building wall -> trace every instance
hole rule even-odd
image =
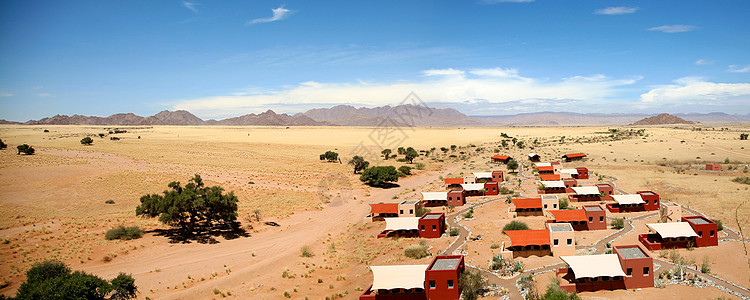
[[[570,195],[569,196],[569,200],[572,202],[579,202],[598,201],[596,202],[602,201],[603,198],[599,195],[584,195],[572,194]]]
[[[544,210],[555,210],[559,209],[558,204],[559,206],[559,199],[555,198],[551,199],[546,199],[542,198],[542,205]],[[546,207],[545,209],[545,205],[547,205]]]
[[[433,261],[441,257],[454,258],[462,257],[456,270],[431,270],[432,263],[425,272],[425,290],[427,299],[434,300],[450,300],[459,299],[461,290],[459,288],[458,280],[461,274],[464,270],[464,265],[463,256],[438,256]],[[435,281],[435,289],[430,288],[430,281]],[[453,281],[453,288],[448,288],[448,282],[449,280]]]
[[[421,206],[419,201],[418,203],[412,204],[406,204],[400,203],[398,208],[399,210],[398,217],[414,217],[416,212],[417,208]]]
[[[522,209],[518,210],[517,208],[516,212],[517,216],[542,216],[545,214],[544,213],[541,207],[537,209]]]
[[[498,195],[499,191],[498,190],[499,186],[498,182],[485,182],[484,185],[486,192],[485,191],[484,195]]]
[[[718,246],[718,225],[712,221],[703,217],[699,216],[690,216],[688,217],[682,217],[682,222],[688,222],[696,233],[698,233],[699,237],[695,238],[695,243],[697,247]],[[696,224],[690,221],[696,219],[702,219],[709,222],[709,224]]]
[[[462,188],[461,190],[456,190],[448,192],[448,200],[447,205],[459,206],[463,206],[465,203],[465,193]]]
[[[660,222],[680,222],[682,218],[682,209],[680,205],[673,203],[663,203],[663,201],[660,205],[660,209],[659,214]]]
[[[650,191],[638,191],[637,193],[641,195],[642,199],[647,203],[644,206],[645,210],[650,211],[658,210],[660,207],[660,196],[654,192]]]
[[[375,291],[371,290],[371,286],[358,298],[361,300],[427,300],[426,292],[422,291],[421,293],[397,293],[379,294],[375,294]]]
[[[502,171],[492,171],[492,181],[497,182],[503,182],[504,180],[504,172]]]
[[[567,178],[569,179],[563,179],[563,181],[566,189],[567,188],[577,187],[577,180],[576,180],[572,178]]]
[[[581,179],[589,179],[589,173],[588,169],[583,167],[576,168],[577,172],[578,170],[578,175],[574,178]]]
[[[607,225],[606,212],[605,210],[596,211],[592,211],[584,210],[587,218],[587,230],[603,230],[607,229]]]
[[[420,218],[418,225],[419,227],[419,236],[423,238],[438,238],[442,236],[446,229],[445,220],[444,214],[440,213],[441,217],[437,219],[425,219],[424,217]],[[426,215],[434,215],[438,213],[431,213]]]
[[[628,274],[628,269],[630,269],[632,275],[624,277],[625,288],[630,289],[645,288],[654,286],[654,271],[653,258],[649,256],[644,258],[625,258],[619,253],[619,249],[630,248],[636,247],[641,249],[644,253],[648,253],[643,248],[637,245],[629,245],[625,246],[613,246],[613,252],[618,255],[618,257],[624,273]]]
[[[472,176],[468,176],[464,177],[464,183],[467,184],[471,184],[476,183],[476,177]]]
[[[644,211],[646,210],[644,205],[643,204],[637,205],[620,205],[617,203],[607,203],[606,206],[607,210],[612,213],[629,212],[635,212]]]
[[[575,255],[576,254],[575,243],[575,232],[573,231],[556,232],[550,231],[550,241],[552,253],[555,257]],[[571,245],[567,244],[568,239],[572,241]],[[558,245],[553,244],[556,239],[558,241]]]
[[[717,171],[721,171],[721,165],[719,164],[713,163],[710,163],[706,164],[706,170]]]

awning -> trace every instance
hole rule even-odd
[[[495,159],[502,160],[506,160],[510,158],[509,156],[498,155],[494,155],[490,158]]]
[[[636,204],[643,204],[645,203],[642,198],[640,194],[633,194],[629,195],[614,195],[612,196],[617,203],[621,205]]]
[[[385,230],[394,230],[392,231],[399,230],[418,230],[419,221],[420,217],[402,217],[398,218],[385,218],[386,226]]]
[[[449,193],[445,192],[422,192],[423,200],[428,200],[426,201],[433,200],[438,200],[447,201],[448,197],[447,194]]]
[[[552,214],[557,222],[586,221],[587,219],[584,209],[576,209],[574,210],[549,210],[548,212]]]
[[[558,171],[560,172],[558,173],[565,174],[569,174],[571,175],[576,174],[576,175],[578,174],[578,170],[576,169],[562,169]]]
[[[420,288],[424,289],[425,272],[429,265],[396,265],[392,266],[372,266],[370,267],[373,273],[373,281],[372,290],[385,289],[405,289]]]
[[[543,208],[541,198],[512,198],[511,200],[517,209],[524,209]]]
[[[550,245],[550,240],[549,231],[545,229],[540,230],[509,230],[504,232],[511,238],[511,246],[544,245]]]
[[[551,163],[547,162],[545,163],[535,163],[535,167],[539,168],[540,167],[551,167],[552,165]]]
[[[558,174],[538,174],[541,179],[545,181],[559,181],[560,179],[560,175]]]
[[[475,177],[476,178],[492,178],[492,172],[473,172],[473,174]]]
[[[573,191],[574,189],[575,194],[582,195],[596,195],[600,194],[599,189],[596,187],[592,187],[588,186],[590,187],[572,187]]]
[[[582,153],[574,153],[572,154],[568,154],[564,155],[564,157],[573,158],[582,157],[586,157],[586,154]]]
[[[565,188],[565,185],[563,181],[559,181],[559,180],[557,181],[541,181],[541,184],[545,186],[547,188]]]
[[[616,254],[604,254],[600,255],[563,256],[560,257],[573,270],[576,279],[583,278],[591,278],[605,276],[613,277],[618,276],[626,276],[622,269],[620,262]]]
[[[463,184],[461,185],[464,190],[471,191],[477,191],[484,190],[484,185],[483,183],[479,183],[477,184]]]
[[[370,204],[371,208],[371,213],[373,214],[390,213],[398,213],[398,209],[399,203],[379,203],[377,204]]]
[[[677,222],[673,223],[656,223],[646,224],[646,226],[655,231],[663,238],[695,237],[698,236],[689,223],[685,222]]]
[[[463,184],[464,182],[464,178],[444,178],[444,181],[446,185],[459,184]]]

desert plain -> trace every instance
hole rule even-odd
[[[750,176],[750,142],[738,138],[750,129],[747,125],[697,125],[626,127],[503,127],[399,128],[388,133],[377,127],[306,127],[120,126],[128,132],[116,135],[120,140],[109,140],[108,126],[26,125],[0,125],[0,139],[10,146],[0,152],[0,293],[13,296],[33,263],[58,258],[74,268],[109,279],[123,272],[135,277],[139,299],[280,299],[355,299],[373,282],[369,265],[427,264],[432,258],[411,259],[404,255],[404,247],[420,243],[420,238],[375,238],[385,225],[366,218],[371,203],[419,200],[420,192],[444,190],[442,178],[466,175],[474,171],[507,170],[505,166],[489,163],[493,154],[511,155],[529,171],[528,152],[540,153],[543,161],[558,161],[564,153],[583,152],[589,156],[586,161],[567,163],[570,167],[587,167],[595,180],[614,181],[619,191],[653,190],[665,201],[674,202],[723,222],[724,227],[748,236],[750,221],[750,185],[733,182],[735,177]],[[179,240],[168,234],[168,225],[134,215],[143,195],[163,192],[171,181],[187,182],[194,174],[200,174],[208,186],[218,185],[239,197],[239,217],[244,235],[208,234],[200,239]],[[484,268],[497,250],[490,246],[510,239],[499,231],[510,220],[504,200],[476,208],[474,219],[461,222],[483,238],[462,245],[467,262]],[[680,254],[700,263],[706,256],[711,263],[711,274],[750,289],[750,259],[747,241],[726,240],[711,249],[680,250]],[[672,284],[660,288],[582,293],[581,298],[655,298],[733,299],[737,296],[713,287],[695,287]],[[366,186],[345,162],[354,155],[363,155],[372,165],[423,165],[398,181],[396,187],[385,189]],[[423,151],[413,164],[383,159],[379,154],[382,148],[412,147]],[[147,231],[142,238],[126,241],[104,239],[106,231],[119,225],[138,226]],[[446,236],[424,240],[433,255],[441,254],[457,237]],[[505,180],[524,184],[505,186],[520,194],[533,194],[534,184],[513,173]],[[635,229],[612,244],[638,244],[636,234],[644,233],[646,220],[632,222]],[[522,259],[527,270],[560,261],[556,257]],[[318,155],[330,150],[338,153],[343,163],[321,161]],[[576,238],[581,246],[601,238],[604,233],[588,233]],[[30,144],[38,151],[33,155],[17,155],[16,145]],[[503,135],[525,142],[523,147],[502,145]],[[542,291],[551,273],[536,275],[537,286]],[[705,171],[705,163],[721,163],[725,171]],[[543,218],[525,220],[533,228],[543,228]],[[468,199],[472,203],[507,197],[502,195]],[[94,144],[86,146],[79,142],[84,136],[92,136]],[[445,208],[431,208],[435,212],[445,212],[452,218],[455,213]],[[312,257],[300,256],[302,247],[309,247]],[[640,130],[638,135],[614,134]],[[264,222],[275,222],[281,226],[268,226]],[[253,217],[257,210],[262,220]]]

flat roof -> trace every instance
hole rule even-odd
[[[558,174],[538,174],[539,178],[545,181],[559,181],[560,179],[560,175]]]
[[[639,248],[641,247],[635,247],[621,248],[617,248],[617,250],[623,257],[627,259],[640,258],[644,258],[649,257]]]
[[[599,206],[584,206],[583,208],[587,211],[602,211],[603,209]]]
[[[542,245],[550,245],[549,235],[549,231],[543,229],[541,230],[511,230],[505,231],[505,234],[509,236],[511,240],[512,246]]]
[[[655,195],[655,193],[648,191],[646,192],[642,192],[639,194],[646,195]]]
[[[372,290],[384,289],[388,290],[400,288],[402,289],[424,288],[425,272],[430,265],[396,265],[394,266],[372,266],[370,267],[373,273],[373,281]]]
[[[603,254],[599,255],[566,256],[561,256],[561,259],[571,267],[576,279],[583,278],[591,278],[605,276],[613,277],[616,276],[626,276],[622,269],[620,262],[616,254]]]
[[[565,186],[564,182],[559,180],[555,181],[546,181],[544,180],[539,182],[547,188],[565,188]]]
[[[419,200],[412,200],[410,201],[405,201],[400,204],[408,205],[411,205],[415,204],[419,202]]]
[[[464,190],[475,191],[480,190],[484,190],[484,185],[483,183],[479,183],[477,184],[461,184],[461,185]]]
[[[546,195],[541,195],[542,200],[558,200],[559,198],[558,196],[553,194],[552,195],[548,195],[544,194]]]
[[[516,209],[541,208],[543,207],[542,203],[541,198],[512,198],[511,200],[514,205],[515,205]]]
[[[559,173],[572,174],[578,174],[578,170],[576,169],[561,169],[560,168]]]
[[[535,166],[538,167],[550,167],[552,166],[551,163],[547,162],[543,163],[541,162],[539,163],[535,163]]]
[[[477,178],[492,178],[492,172],[473,172],[472,174]]]
[[[597,187],[593,187],[587,186],[589,187],[572,187],[572,188],[576,194],[581,195],[596,195],[600,194],[600,193]]]
[[[449,185],[452,184],[460,184],[464,183],[464,178],[444,178],[444,182]]]
[[[420,217],[401,217],[399,218],[385,218],[386,226],[385,230],[417,230],[419,222]]]
[[[460,259],[458,258],[440,258],[436,259],[432,266],[429,270],[455,270],[458,266]]]
[[[435,213],[437,214],[427,214],[422,217],[424,219],[439,219],[442,215],[443,214],[439,214]]]
[[[397,213],[398,211],[398,207],[399,203],[378,203],[374,204],[370,204],[371,208],[371,213],[375,214],[388,213]]]
[[[552,223],[549,225],[549,229],[553,232],[568,232],[573,231],[573,230],[572,226],[568,223]]]
[[[565,157],[584,157],[587,155],[583,153],[571,153],[573,154],[567,154],[563,156]]]
[[[692,228],[687,222],[676,222],[674,223],[654,223],[646,224],[646,226],[655,231],[663,238],[693,237],[697,237],[698,236]]]
[[[634,204],[643,204],[645,203],[642,198],[641,194],[632,194],[628,195],[614,195],[612,196],[617,203],[621,205]]]
[[[423,200],[443,200],[447,201],[448,196],[447,194],[449,193],[445,192],[422,192]]]
[[[554,216],[555,220],[559,222],[582,221],[586,221],[587,219],[584,209],[576,209],[574,210],[548,210]]]
[[[500,155],[494,155],[490,158],[497,159],[505,160],[511,157],[508,156]]]
[[[688,217],[685,219],[692,223],[701,225],[704,224],[711,224],[711,222],[707,221],[704,219],[699,217],[695,218]]]

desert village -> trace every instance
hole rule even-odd
[[[391,158],[365,156],[372,164],[413,166],[412,173],[384,188],[364,185],[345,163],[322,161],[313,155],[332,149],[357,151],[360,137],[378,128],[246,127],[130,127],[115,140],[95,137],[93,146],[74,145],[83,136],[95,136],[98,128],[87,126],[32,126],[6,125],[0,129],[4,141],[14,148],[22,140],[38,147],[36,155],[17,155],[14,150],[1,151],[4,190],[0,253],[2,257],[3,294],[12,295],[22,281],[24,272],[32,263],[53,257],[108,279],[120,272],[133,274],[140,299],[228,298],[247,299],[458,299],[466,287],[475,288],[479,299],[538,299],[550,288],[584,298],[696,298],[749,299],[747,239],[740,233],[750,217],[743,205],[748,195],[746,185],[731,180],[746,174],[748,153],[736,137],[743,129],[698,129],[688,126],[654,126],[639,130],[628,128],[413,128],[407,144],[423,149],[412,164]],[[204,235],[205,240],[175,240],[164,224],[132,214],[141,194],[162,190],[166,182],[186,178],[198,173],[238,195],[240,220],[246,235]],[[130,240],[104,239],[104,232],[119,225],[143,227],[143,238]],[[303,162],[283,169],[269,169],[275,153]],[[85,190],[95,199],[66,205],[74,188]],[[341,146],[334,148],[305,137],[313,133]],[[474,274],[480,288],[468,286],[464,274]],[[37,201],[9,200],[25,193]],[[154,150],[165,144],[180,145],[160,153]],[[251,143],[232,143],[243,135],[252,137]],[[639,152],[640,144],[649,143],[649,152]],[[715,155],[716,159],[691,159]],[[23,180],[35,186],[19,184]]]

